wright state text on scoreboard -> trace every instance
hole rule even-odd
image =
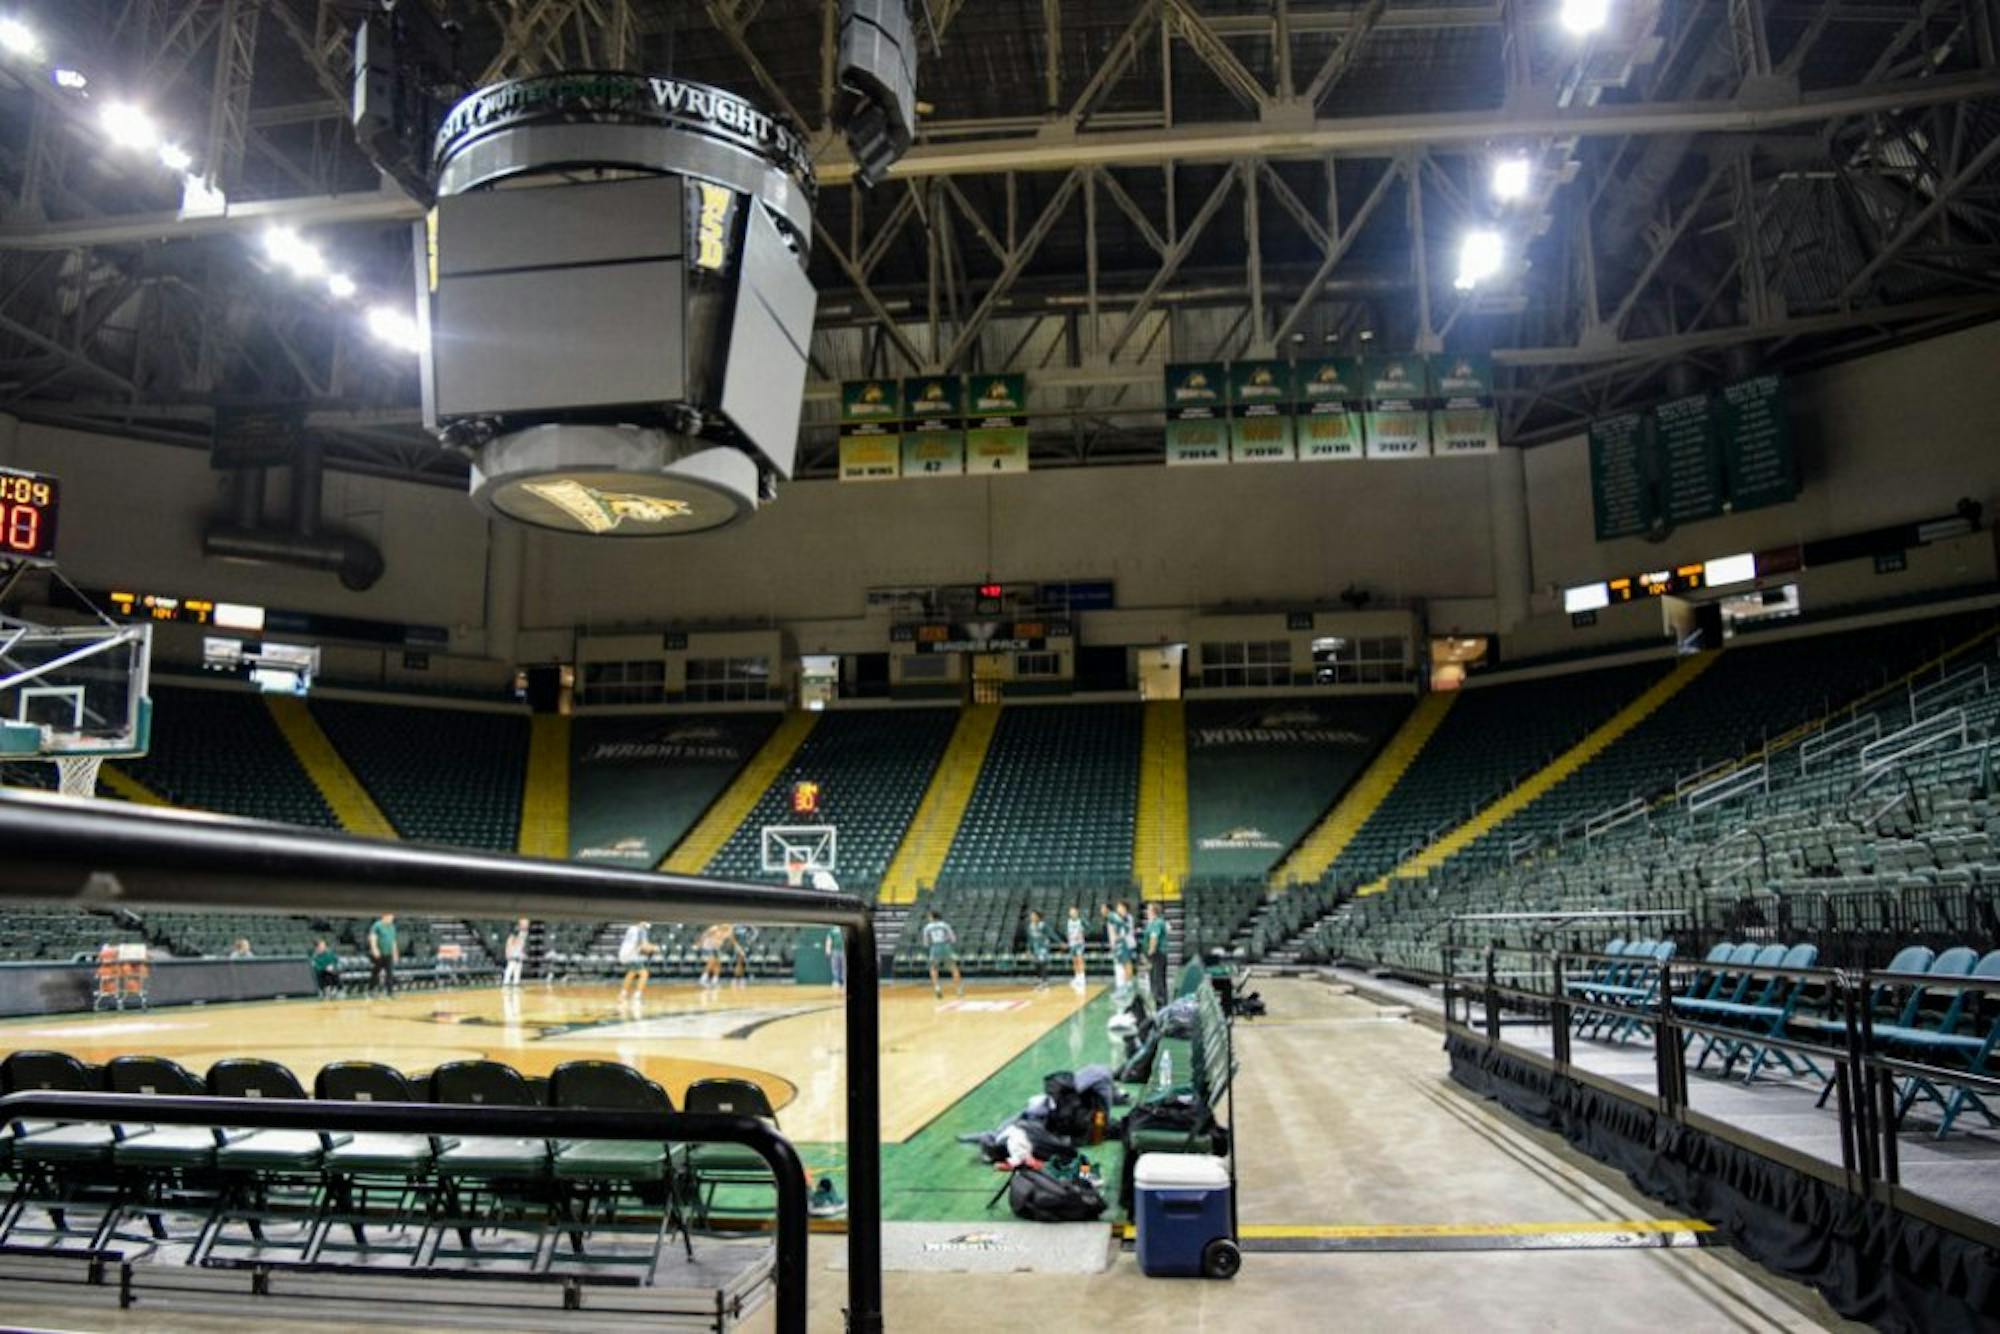
[[[22,470],[0,467],[0,560],[47,562],[54,559],[61,487],[55,477]]]

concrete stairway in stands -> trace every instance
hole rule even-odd
[[[1356,891],[1360,896],[1384,892],[1394,879],[1419,877],[1439,866],[1574,774],[1702,675],[1719,658],[1717,653],[1702,653],[1681,659],[1674,669],[1556,759],[1514,787],[1463,824],[1447,832],[1395,868],[1390,874]]]
[[[567,715],[537,714],[531,718],[528,764],[524,784],[517,849],[522,855],[565,861],[570,855],[569,811],[570,807],[571,720]]]
[[[1350,785],[1325,816],[1273,870],[1269,880],[1274,887],[1318,881],[1392,792],[1440,726],[1458,696],[1452,691],[1424,695],[1359,779]]]
[[[275,694],[263,697],[272,719],[300,764],[345,832],[392,840],[400,835],[312,716],[303,698]]]
[[[951,738],[882,881],[879,902],[905,905],[915,901],[920,884],[934,884],[957,834],[999,722],[999,705],[972,705],[962,710]]]
[[[669,854],[658,868],[669,873],[700,875],[758,803],[763,794],[788,765],[821,716],[816,712],[790,711],[733,780]]]
[[[1186,717],[1183,700],[1150,700],[1144,707],[1134,851],[1134,877],[1144,897],[1178,901],[1190,868]]]

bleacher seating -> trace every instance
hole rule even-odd
[[[103,913],[8,903],[0,908],[0,961],[68,961],[81,957],[94,958],[101,946],[110,943],[131,943],[145,939],[141,930],[129,921]]]
[[[773,825],[834,825],[838,830],[838,878],[844,891],[871,896],[894,854],[957,723],[956,711],[943,709],[836,711],[822,716],[795,755],[707,867],[707,874],[738,879],[768,879],[760,869],[761,829]],[[819,785],[819,811],[811,817],[794,816],[789,808],[793,783],[807,780]]]
[[[353,772],[401,835],[409,840],[509,852],[516,846],[527,760],[528,726],[525,716],[502,713],[315,699],[310,704],[312,714]]]
[[[150,749],[146,757],[118,762],[131,776],[176,805],[241,816],[323,828],[338,827],[333,814],[291,752],[260,696],[249,692],[194,689],[156,683],[149,689],[155,707]]]
[[[1120,895],[1130,898],[1143,711],[1136,703],[1005,708],[959,829],[940,873],[939,886],[1121,886]]]

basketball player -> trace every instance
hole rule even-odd
[[[932,909],[922,930],[922,941],[928,949],[930,978],[937,998],[942,999],[940,965],[948,965],[952,974],[958,996],[964,996],[964,984],[955,949],[957,937],[954,929],[944,921],[936,910]]]
[[[640,921],[628,926],[622,938],[618,953],[618,961],[627,969],[619,993],[620,1000],[641,1000],[649,976],[648,960],[660,953],[659,947],[651,942],[649,936],[650,922]]]
[[[1081,994],[1086,988],[1085,972],[1087,943],[1086,926],[1079,907],[1071,904],[1066,923],[1066,940],[1072,965],[1073,974],[1071,988]]]
[[[726,923],[716,923],[707,928],[698,939],[697,946],[703,962],[703,970],[700,982],[701,989],[708,990],[719,989],[721,982],[721,953],[726,943],[740,953],[740,946],[736,940],[734,927]]]
[[[529,919],[518,919],[513,931],[506,939],[503,950],[505,963],[501,985],[505,987],[517,987],[521,984],[529,931]]]
[[[1158,901],[1146,904],[1146,923],[1142,940],[1142,953],[1149,966],[1148,980],[1155,1007],[1166,1004],[1168,999],[1168,951],[1169,927]]]
[[[386,997],[394,998],[394,970],[400,956],[394,913],[384,913],[368,928],[367,937],[371,965],[370,992],[380,983]]]
[[[1039,911],[1031,910],[1026,930],[1027,942],[1037,977],[1035,991],[1045,990],[1049,982],[1047,975],[1049,961],[1052,932]]]
[[[744,939],[753,932],[754,928],[738,925],[731,925],[726,945],[735,952],[733,987],[738,990],[747,986],[747,953],[744,947]]]

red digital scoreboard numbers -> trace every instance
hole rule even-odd
[[[819,811],[821,792],[820,784],[809,781],[799,781],[792,784],[791,797],[791,810],[793,815],[801,816],[814,815]]]
[[[58,480],[54,477],[0,466],[0,559],[47,561],[54,559],[60,493]]]

